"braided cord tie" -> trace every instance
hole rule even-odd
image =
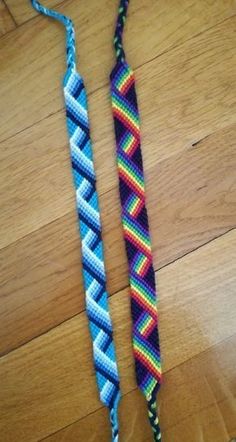
[[[31,0],[33,7],[41,13],[60,21],[66,27],[67,37],[67,70],[63,83],[67,121],[67,125],[70,141],[71,160],[76,196],[77,211],[79,220],[80,234],[82,246],[82,254],[83,276],[86,295],[86,308],[93,344],[93,355],[97,381],[101,402],[109,409],[112,432],[112,442],[118,442],[118,415],[117,411],[120,395],[119,378],[114,346],[112,325],[108,305],[108,295],[106,289],[106,277],[104,263],[102,237],[95,173],[94,169],[92,148],[90,136],[86,91],[82,77],[76,70],[75,43],[74,29],[72,21],[65,16],[42,6],[38,1]]]
[[[116,140],[119,183],[123,230],[129,267],[129,279],[130,283],[133,345],[137,383],[147,400],[149,420],[153,431],[155,441],[161,441],[161,435],[157,413],[156,395],[161,383],[161,368],[158,326],[157,297],[151,247],[147,212],[145,204],[145,191],[142,156],[140,142],[140,122],[135,87],[134,73],[126,61],[122,43],[122,36],[128,4],[128,0],[121,0],[119,10],[114,39],[114,44],[117,61],[111,73],[111,94]]]
[[[114,38],[114,46],[116,54],[117,61],[122,62],[126,61],[125,60],[125,53],[123,47],[123,41],[122,39],[124,27],[125,24],[129,0],[125,0],[120,2],[116,26]]]

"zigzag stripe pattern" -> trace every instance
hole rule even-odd
[[[106,287],[106,278],[104,266],[100,219],[93,162],[88,120],[86,93],[82,78],[77,72],[72,71],[65,77],[64,88],[68,131],[70,139],[71,158],[76,196],[82,246],[82,254],[84,281],[86,294],[86,307],[93,343],[94,360],[101,401],[110,409],[113,426],[113,441],[118,442],[117,405],[120,397],[118,372],[113,341],[111,319],[109,314]]]
[[[137,372],[139,385],[146,395],[151,394],[147,387],[147,379],[150,375],[150,368],[156,379],[156,385],[160,382],[161,377],[160,362],[160,355],[158,343],[156,294],[147,213],[145,206],[144,184],[143,169],[140,145],[140,135],[137,123],[138,108],[135,100],[134,79],[133,73],[127,64],[122,63],[116,66],[112,76],[112,102],[117,140],[117,152],[121,202],[122,206],[122,219],[130,270],[130,281],[132,301],[132,313],[134,320],[134,352],[138,363]],[[123,140],[134,137],[133,143],[136,147],[131,150],[125,149]],[[140,320],[145,317],[147,327],[140,328]],[[123,84],[129,85],[123,93]],[[140,362],[142,370],[138,367]],[[135,125],[135,136],[133,129]]]
[[[156,394],[161,384],[161,368],[158,326],[157,299],[153,264],[147,212],[145,205],[145,193],[143,165],[140,142],[140,130],[139,115],[136,95],[134,74],[126,62],[122,42],[122,34],[129,0],[121,0],[114,41],[117,58],[117,62],[111,74],[111,93],[117,150],[117,159],[119,178],[120,197],[122,210],[122,222],[129,267],[129,277],[131,293],[131,309],[133,325],[133,347],[136,371],[137,383],[147,399],[149,417],[156,441],[161,441],[161,436],[156,405]]]
[[[133,347],[135,360],[137,383],[149,402],[149,416],[157,441],[161,438],[158,423],[158,418],[155,414],[155,397],[161,381],[161,370],[158,328],[157,301],[156,296],[155,277],[153,265],[147,213],[145,205],[145,195],[143,169],[140,141],[140,132],[138,118],[138,110],[134,85],[134,74],[128,65],[124,62],[119,62],[111,74],[111,85],[112,103],[117,145],[117,157],[123,229],[129,266],[129,275],[131,291],[131,308],[133,323]]]
[[[109,408],[112,431],[112,442],[118,442],[118,425],[117,408],[120,396],[119,379],[114,346],[111,320],[108,307],[108,296],[106,290],[106,277],[104,265],[103,250],[97,191],[89,129],[86,93],[82,77],[76,71],[74,27],[72,21],[67,17],[43,6],[36,0],[31,0],[33,7],[39,12],[60,21],[66,27],[67,43],[67,70],[64,80],[64,92],[66,108],[67,124],[70,141],[71,162],[76,193],[76,199],[82,249],[83,276],[86,295],[86,307],[93,344],[93,353],[98,387],[102,403]]]

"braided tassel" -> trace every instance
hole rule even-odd
[[[147,212],[145,204],[145,191],[142,156],[140,142],[140,124],[135,85],[135,78],[132,70],[126,61],[122,40],[122,36],[128,5],[128,0],[121,0],[114,38],[114,44],[117,60],[116,64],[111,74],[111,95],[116,139],[120,197],[122,212],[122,222],[129,268],[129,275],[131,302],[131,310],[133,326],[133,346],[137,383],[147,400],[149,420],[153,431],[155,441],[161,441],[161,435],[157,411],[156,395],[161,383],[161,366],[158,328],[157,297],[156,290]]]
[[[86,295],[86,308],[93,344],[93,353],[97,382],[101,401],[109,410],[113,442],[118,442],[118,423],[117,410],[120,397],[119,379],[113,339],[113,332],[108,303],[108,295],[106,291],[106,278],[103,255],[102,235],[95,175],[90,135],[86,93],[83,79],[76,70],[75,43],[73,22],[68,17],[43,7],[37,0],[31,0],[34,8],[41,13],[58,20],[66,27],[67,39],[67,70],[63,85],[65,101],[68,131],[70,142],[70,148],[72,169],[76,194],[76,201],[82,247],[83,276]]]
[[[154,390],[152,394],[147,396],[146,398],[148,406],[148,415],[151,427],[153,431],[154,439],[155,442],[157,442],[161,441],[161,433],[157,411],[157,404],[156,397],[156,393]]]

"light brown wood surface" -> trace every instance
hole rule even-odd
[[[135,70],[139,104],[142,121],[142,141],[149,215],[155,267],[160,297],[160,328],[164,381],[159,397],[163,442],[227,442],[236,435],[236,141],[236,36],[235,1],[138,0],[131,2],[124,39],[128,60]],[[37,14],[25,0],[7,0],[0,2],[0,92],[1,99],[0,152],[0,220],[1,228],[0,249],[1,271],[0,314],[0,442],[58,441],[63,442],[110,441],[107,413],[98,400],[82,284],[80,243],[78,235],[61,85],[65,67],[64,31],[61,26]],[[87,86],[94,154],[104,236],[110,306],[113,320],[123,396],[120,404],[121,442],[151,442],[152,437],[147,420],[145,402],[136,387],[132,354],[127,267],[120,220],[113,126],[109,96],[109,72],[115,60],[111,42],[118,2],[88,0],[45,0],[44,4],[70,15],[75,22],[79,67]]]
[[[1,36],[10,31],[16,28],[16,24],[13,17],[3,1],[4,0],[0,0],[0,36]]]

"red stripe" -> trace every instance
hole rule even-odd
[[[132,214],[135,218],[142,209],[144,205],[144,203],[143,199],[139,199],[139,201],[136,207],[132,213]]]
[[[132,235],[128,230],[127,231],[125,225],[124,228],[125,238],[136,244],[137,248],[143,252],[150,257],[151,257],[151,249],[146,246],[142,244],[144,243],[139,242],[137,238]]]
[[[157,325],[156,320],[155,322],[153,318],[152,317],[152,321],[148,326],[144,334],[141,334],[147,338],[154,328],[158,326]]]
[[[137,138],[134,138],[129,147],[126,151],[126,155],[127,154],[132,157],[132,156],[134,152],[137,148],[139,144],[139,140],[138,142]]]
[[[154,362],[151,362],[149,359],[145,358],[145,354],[144,356],[139,349],[135,348],[134,349],[134,353],[137,358],[142,362],[144,366],[148,367],[148,368],[152,374],[153,374],[154,378],[159,380],[161,378],[161,374],[159,370],[155,367]]]
[[[122,169],[118,166],[119,168],[119,174],[121,178],[125,181],[129,188],[130,187],[138,196],[143,197],[144,195],[144,189],[141,189],[138,187],[137,186],[133,180],[131,182],[130,175],[127,173]]]
[[[151,261],[146,260],[142,265],[140,271],[140,273],[138,271],[137,273],[141,274],[142,276],[146,276],[144,275],[146,274],[148,269],[151,264]]]
[[[133,75],[128,78],[120,89],[118,89],[119,91],[126,94],[131,86],[134,82],[134,77]]]
[[[140,136],[140,131],[133,125],[131,120],[125,117],[119,110],[114,107],[113,106],[113,111],[115,116],[132,132],[134,136],[139,138]]]
[[[154,305],[153,307],[149,305],[149,304],[145,302],[145,298],[144,300],[136,291],[135,288],[131,287],[131,296],[139,305],[147,310],[154,320],[155,320],[157,313],[156,308]]]

